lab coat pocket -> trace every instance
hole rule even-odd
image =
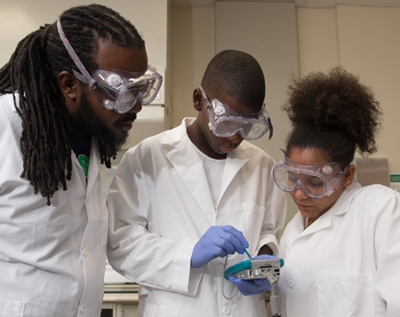
[[[373,293],[373,279],[371,274],[333,274],[323,273],[319,272],[317,276],[318,284],[318,294],[319,316],[330,316],[334,317],[341,316],[370,317],[374,317],[375,313]]]
[[[25,304],[26,303],[18,301],[12,300],[0,299],[0,317],[22,317],[24,316]]]

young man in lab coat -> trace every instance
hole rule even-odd
[[[147,139],[125,153],[109,190],[110,227],[108,256],[110,264],[118,271],[141,285],[139,305],[139,316],[241,316],[267,316],[262,294],[271,287],[266,279],[247,281],[231,277],[229,281],[223,278],[224,269],[247,258],[243,254],[246,247],[253,257],[268,258],[272,256],[258,254],[277,254],[277,238],[282,230],[286,211],[286,198],[274,185],[271,173],[274,163],[270,155],[243,139],[256,139],[268,132],[272,137],[272,125],[264,107],[265,81],[261,67],[253,57],[243,52],[228,50],[216,55],[208,65],[201,84],[193,93],[193,104],[198,113],[197,118],[185,118],[180,126]]]
[[[71,8],[62,14],[59,21],[42,27],[22,40],[7,64],[0,71],[0,317],[55,317],[100,316],[102,303],[106,259],[107,221],[106,194],[104,190],[105,167],[124,141],[137,113],[148,100],[139,98],[137,92],[150,87],[147,58],[144,43],[134,26],[114,11],[104,6],[90,5]],[[135,78],[137,85],[128,85],[130,78]],[[159,79],[159,75],[152,74],[152,81]],[[119,77],[121,87],[113,85]]]

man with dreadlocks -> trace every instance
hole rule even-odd
[[[105,168],[126,139],[138,112],[154,99],[163,78],[148,64],[144,42],[133,25],[110,8],[98,5],[77,6],[65,11],[57,22],[43,27],[24,38],[18,45],[9,62],[0,69],[0,316],[51,317],[100,316],[106,256],[108,218],[104,188]]]

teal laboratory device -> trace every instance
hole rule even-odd
[[[279,278],[280,274],[280,268],[284,266],[284,260],[279,258],[274,259],[264,260],[246,260],[238,263],[226,269],[224,273],[224,278],[229,280],[229,276],[234,276],[241,279],[246,280],[258,279],[265,278],[270,282],[271,286],[270,306],[272,315],[274,317],[281,317],[280,299],[277,290],[277,282]]]
[[[280,273],[280,268],[285,264],[283,259],[275,258],[277,259],[261,260],[246,260],[238,263],[226,269],[224,273],[224,278],[228,280],[231,275],[245,280],[254,279],[267,278],[271,284],[277,281],[279,277]]]

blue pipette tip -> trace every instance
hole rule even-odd
[[[247,250],[248,249],[244,248],[244,251],[246,254],[250,259],[251,260],[253,260],[251,256]]]

